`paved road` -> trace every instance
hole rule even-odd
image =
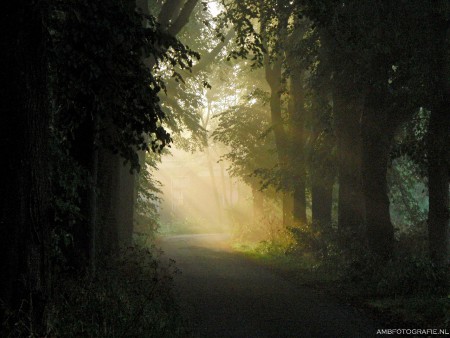
[[[182,310],[192,324],[195,337],[277,337],[336,337],[340,338],[363,337],[375,337],[377,325],[349,306],[338,304],[311,289],[297,286],[265,268],[255,264],[239,254],[232,251],[228,245],[226,235],[216,234],[212,235],[187,235],[167,237],[161,240],[161,245],[166,256],[174,259],[182,273],[176,277],[176,290],[179,295]]]

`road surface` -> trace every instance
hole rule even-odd
[[[166,257],[174,259],[177,267],[181,270],[181,274],[176,276],[175,284],[182,312],[191,324],[194,337],[277,337],[336,337],[340,338],[363,337],[375,337],[377,328],[382,328],[350,306],[339,304],[330,297],[320,294],[309,288],[298,286],[265,268],[258,265],[239,254],[232,251],[227,243],[228,236],[220,234],[207,235],[185,235],[166,237],[161,240],[161,245]]]

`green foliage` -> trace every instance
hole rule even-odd
[[[48,11],[49,48],[48,52],[49,70],[49,99],[51,103],[52,171],[53,206],[55,222],[52,231],[52,245],[55,262],[64,263],[64,253],[73,248],[72,236],[82,225],[87,223],[86,196],[94,181],[92,165],[93,152],[101,147],[118,154],[131,163],[133,169],[139,169],[138,151],[153,149],[159,150],[171,141],[169,133],[164,129],[165,115],[162,110],[158,94],[166,89],[162,77],[150,72],[143,60],[150,58],[155,61],[158,67],[166,68],[166,73],[175,73],[176,69],[188,69],[199,55],[186,47],[175,38],[162,31],[152,16],[144,16],[135,9],[135,3],[116,0],[94,4],[81,0],[69,3],[57,0],[51,2]],[[156,211],[153,204],[138,203],[140,222],[155,228]],[[156,184],[145,174],[141,180],[147,182],[147,192],[140,191],[140,202],[147,200],[155,201]]]
[[[417,295],[427,296],[447,294],[448,290],[448,277],[447,273],[435,267],[429,259],[422,256],[410,256],[412,255],[399,256],[382,265],[377,259],[367,254],[354,259],[345,271],[343,280],[343,284],[348,282],[353,285],[357,285],[359,290],[366,295],[381,297],[391,297]]]
[[[424,234],[426,230],[426,223],[428,211],[428,190],[425,179],[420,176],[418,166],[407,157],[401,157],[393,161],[392,165],[388,172],[389,197],[391,202],[391,219],[399,233],[420,234]]]
[[[56,129],[52,129],[51,140],[51,150],[53,169],[51,176],[53,180],[52,191],[53,220],[51,224],[51,235],[52,259],[57,266],[61,267],[66,264],[65,257],[66,250],[72,246],[74,229],[83,219],[81,207],[81,196],[80,192],[86,189],[92,182],[88,170],[75,161],[69,152],[68,143],[63,134]]]
[[[217,30],[219,33],[226,27],[232,26],[234,30],[238,33],[235,40],[236,44],[236,48],[231,51],[227,57],[228,60],[240,58],[245,59],[250,58],[252,63],[251,66],[253,68],[262,66],[263,62],[263,53],[265,50],[261,36],[257,33],[252,21],[260,15],[259,2],[252,0],[236,1],[220,0],[225,9],[218,17],[218,23]],[[267,7],[271,7],[269,3]],[[266,1],[262,3],[268,3]]]
[[[391,150],[391,159],[394,160],[403,157],[407,157],[414,162],[417,173],[414,173],[415,176],[420,175],[424,177],[427,175],[428,162],[427,139],[428,128],[430,117],[430,111],[422,108],[417,110],[417,111],[410,120],[405,123],[397,134]]]
[[[158,233],[162,235],[168,235],[191,234],[204,234],[210,232],[219,232],[223,231],[223,228],[217,227],[209,223],[207,219],[202,217],[201,215],[195,215],[195,216],[180,218],[182,217],[174,217],[166,222],[162,221],[158,230]]]
[[[68,5],[65,1],[56,1],[51,9],[50,33],[52,46],[50,53],[50,62],[53,75],[52,92],[55,102],[55,125],[65,131],[65,137],[70,140],[74,138],[76,129],[86,121],[94,121],[97,125],[98,138],[97,142],[120,154],[134,165],[138,165],[136,150],[160,149],[170,141],[170,136],[162,126],[164,115],[159,104],[158,93],[166,88],[164,82],[150,73],[143,62],[145,57],[152,57],[159,64],[168,65],[169,69],[177,66],[183,69],[192,67],[192,58],[199,58],[197,54],[188,49],[174,38],[159,30],[153,17],[146,17],[147,27],[142,26],[142,16],[121,1],[104,2],[93,5],[85,1],[79,0]],[[150,135],[150,139],[144,138],[144,134]]]
[[[311,255],[319,262],[324,262],[334,260],[342,255],[343,251],[339,246],[339,240],[342,240],[338,231],[330,226],[323,226],[317,225],[305,224],[289,228],[289,230],[292,234],[295,240],[295,244],[290,248],[289,253],[296,255]]]
[[[264,103],[265,93],[259,90],[255,90],[249,95],[243,98],[241,104],[232,107],[228,110],[213,117],[219,121],[217,127],[212,134],[213,139],[224,144],[230,149],[222,158],[230,162],[229,172],[232,176],[241,178],[246,183],[254,187],[259,187],[259,179],[254,175],[255,171],[273,167],[275,163],[275,155],[273,151],[274,145],[273,135],[268,133],[269,127],[269,117],[264,107]]]
[[[114,257],[109,257],[98,269],[94,278],[84,274],[78,276],[66,277],[62,274],[55,280],[53,300],[47,305],[46,315],[47,319],[45,332],[37,332],[27,314],[20,309],[18,313],[8,313],[6,320],[2,323],[1,332],[3,337],[143,337],[168,337],[187,336],[187,332],[173,295],[173,277],[178,271],[174,266],[172,261],[163,263],[157,250],[137,247],[130,247]],[[23,306],[29,301],[23,300]]]
[[[266,201],[266,205],[264,209],[261,217],[252,223],[248,222],[242,223],[234,223],[233,236],[238,242],[248,242],[263,243],[270,247],[272,244],[276,246],[281,243],[289,242],[290,238],[289,234],[283,226],[279,214],[279,209],[278,211],[274,205],[267,206],[269,201]]]
[[[450,328],[450,297],[439,297],[427,295],[425,296],[399,297],[395,298],[386,298],[371,300],[369,304],[371,308],[388,315],[393,318],[396,322],[401,321],[410,323],[417,327],[424,325],[429,327]]]
[[[158,154],[146,154],[145,167],[141,171],[137,178],[137,198],[135,206],[135,217],[134,232],[146,237],[154,237],[159,226],[159,218],[158,205],[160,204],[162,191],[160,189],[161,183],[154,178],[152,173],[157,169],[157,165],[160,159]]]
[[[53,336],[130,337],[147,337],[180,336],[183,332],[182,322],[175,303],[172,292],[172,282],[173,274],[176,270],[172,265],[165,266],[153,251],[135,247],[129,248],[118,256],[113,258],[99,268],[94,279],[84,276],[73,279],[61,280],[56,287],[55,292],[56,298],[49,308],[49,334]]]

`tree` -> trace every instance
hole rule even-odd
[[[259,223],[263,215],[263,207],[265,194],[263,190],[267,188],[268,182],[263,182],[263,177],[257,173],[266,173],[272,170],[276,163],[276,157],[272,151],[275,145],[272,133],[269,133],[270,121],[269,113],[266,106],[268,98],[266,93],[255,87],[252,92],[243,95],[237,105],[234,105],[214,117],[219,122],[212,135],[213,139],[222,143],[227,146],[228,151],[221,157],[229,163],[228,170],[231,176],[239,178],[251,188],[253,200],[253,220],[255,225]]]
[[[49,271],[51,218],[50,218],[51,196],[51,183],[47,177],[52,168],[49,162],[50,120],[48,105],[47,78],[47,33],[45,29],[47,3],[34,1],[28,2],[19,1],[9,4],[8,15],[4,20],[6,39],[1,41],[3,50],[2,59],[6,72],[2,79],[3,83],[1,117],[2,132],[1,155],[8,159],[1,185],[1,204],[0,208],[2,273],[0,298],[3,302],[1,316],[3,323],[6,309],[18,310],[21,305],[23,311],[29,316],[39,330],[44,324],[42,316],[46,300],[50,293],[51,276]]]
[[[333,106],[337,109],[340,105],[340,100],[355,97],[359,111],[349,120],[337,125],[338,151],[345,155],[345,146],[339,143],[344,138],[339,134],[350,126],[361,131],[362,149],[360,160],[362,172],[361,180],[365,205],[363,219],[366,225],[366,237],[371,251],[383,259],[391,257],[393,253],[394,239],[394,230],[390,220],[387,192],[386,174],[392,140],[398,129],[413,113],[420,105],[418,98],[424,93],[418,88],[427,88],[424,79],[427,67],[424,62],[430,34],[433,34],[428,27],[428,15],[423,5],[417,2],[398,3],[374,2],[346,2],[344,7],[339,2],[326,1],[309,1],[307,13],[317,24],[325,30],[325,42],[331,41],[332,60],[337,81],[335,88],[346,90],[336,95]],[[347,103],[343,103],[343,114],[336,113],[336,117],[349,118],[353,108]],[[340,190],[344,188],[342,167],[340,164]],[[340,191],[339,204],[340,209],[345,200]]]
[[[142,50],[159,62],[167,62],[173,66],[188,67],[196,55],[174,38],[159,30],[153,18],[147,16],[148,26],[142,28],[142,16],[134,11],[134,2],[115,1],[91,4],[81,0],[69,4],[64,1],[21,2],[10,5],[10,14],[4,24],[9,36],[2,44],[6,52],[2,56],[2,60],[10,66],[5,78],[2,106],[2,134],[5,140],[1,146],[2,154],[12,160],[6,167],[7,177],[1,185],[2,199],[1,209],[2,255],[2,322],[6,313],[26,314],[36,332],[43,332],[45,307],[51,295],[51,282],[57,278],[49,272],[73,269],[82,274],[90,262],[92,272],[99,257],[109,251],[113,253],[118,241],[131,236],[119,227],[121,214],[117,207],[120,202],[120,168],[124,160],[138,167],[137,150],[160,150],[170,141],[170,136],[162,125],[165,116],[160,107],[158,93],[164,85],[162,81],[147,71],[141,57]],[[116,218],[109,224],[103,216]],[[165,46],[164,53],[154,46]],[[64,266],[61,262],[69,262],[71,266]]]
[[[449,94],[450,86],[450,58],[449,54],[450,34],[450,6],[445,2],[440,2],[438,7],[424,7],[424,12],[428,11],[432,13],[428,18],[429,27],[435,38],[428,49],[433,57],[427,62],[430,62],[430,88],[433,93],[430,105],[431,112],[427,140],[428,162],[429,207],[428,220],[429,244],[430,257],[435,265],[442,268],[450,263],[450,248],[449,237],[450,233],[449,200],[450,166],[450,153],[448,145],[450,144],[450,123],[449,110],[450,98]]]

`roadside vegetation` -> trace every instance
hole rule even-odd
[[[394,326],[437,328],[450,328],[450,292],[448,286],[449,276],[435,267],[424,252],[398,252],[394,258],[382,266],[368,255],[364,248],[359,248],[359,254],[349,256],[348,247],[342,245],[342,241],[337,232],[325,234],[309,228],[289,230],[282,235],[257,242],[251,239],[234,238],[233,248],[258,264],[280,274],[297,285],[310,287],[319,292],[323,292],[343,302],[348,303],[365,310],[370,314],[381,319],[383,323]],[[301,244],[315,242],[315,246],[305,246]],[[401,244],[409,246],[407,242]]]

